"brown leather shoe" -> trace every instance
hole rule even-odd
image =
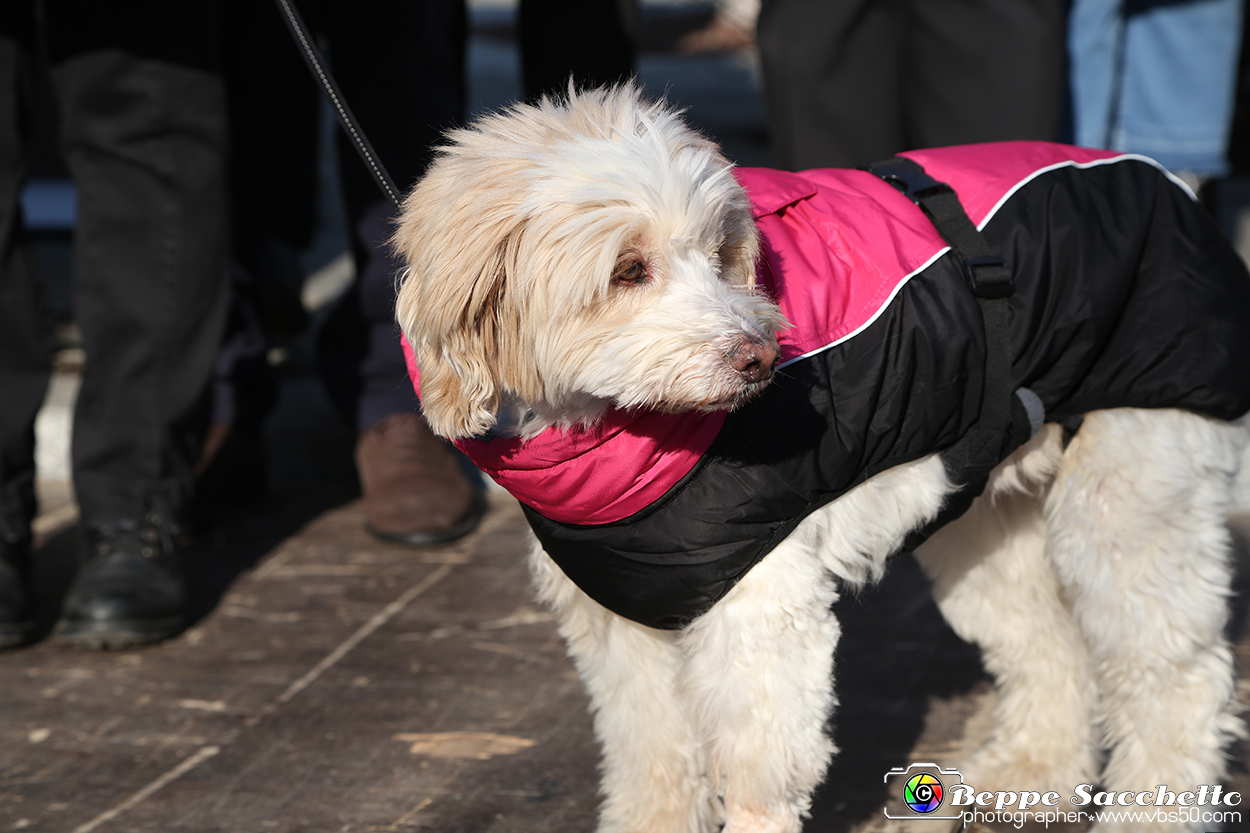
[[[361,434],[356,447],[356,463],[362,487],[367,530],[385,540],[420,546],[450,542],[470,532],[480,523],[486,507],[485,499],[468,481],[452,446],[432,433],[417,413],[398,413],[384,419]]]

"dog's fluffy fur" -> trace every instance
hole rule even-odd
[[[532,436],[547,427],[590,423],[611,404],[671,410],[732,407],[768,383],[768,372],[743,372],[744,365],[772,362],[781,315],[753,286],[758,243],[746,198],[720,152],[662,104],[647,103],[628,86],[515,108],[456,133],[407,201],[395,243],[410,265],[399,295],[398,316],[422,369],[422,408],[435,431],[452,439],[498,432]],[[1000,466],[970,512],[929,539],[918,554],[944,614],[959,635],[979,645],[998,686],[997,729],[963,773],[978,790],[1054,790],[1066,796],[1081,782],[1116,790],[1190,789],[1222,778],[1224,745],[1241,730],[1234,712],[1232,656],[1224,635],[1230,579],[1226,510],[1246,439],[1246,429],[1176,410],[1116,410],[1092,413],[1066,448],[1059,427],[1050,424]],[[840,628],[829,610],[841,589],[878,577],[905,534],[935,515],[951,489],[940,459],[930,456],[880,474],[808,518],[710,611],[681,631],[657,631],[623,619],[588,599],[536,545],[531,560],[541,599],[552,608],[593,703],[596,733],[603,749],[601,832],[638,833],[797,831],[835,750],[824,728],[834,706],[833,659]]]

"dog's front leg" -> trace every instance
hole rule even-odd
[[[684,659],[678,688],[706,745],[709,771],[719,780],[726,812],[725,833],[799,833],[813,790],[821,783],[835,748],[824,728],[833,708],[832,665],[839,627],[829,608],[836,596],[834,581],[799,535],[793,535],[765,558],[728,595],[681,633],[680,645]]]
[[[554,611],[561,632],[591,700],[595,731],[602,752],[600,833],[714,833],[721,822],[719,804],[705,773],[703,749],[676,697],[675,681],[680,659],[675,632],[651,629],[610,613],[579,590],[535,543],[530,560],[540,599]]]

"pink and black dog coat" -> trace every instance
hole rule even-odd
[[[764,393],[732,413],[612,411],[593,430],[549,431],[527,442],[514,438],[459,441],[458,448],[520,501],[546,552],[587,594],[618,614],[654,628],[679,628],[709,608],[810,513],[885,469],[956,448],[982,418],[988,340],[980,303],[969,289],[965,261],[912,199],[872,172],[837,169],[793,173],[748,168],[735,171],[749,195],[763,241],[758,280],[792,324],[778,336],[783,363]],[[990,249],[1005,263],[1015,287],[1006,303],[1010,390],[1025,389],[1012,403],[1011,416],[990,442],[994,463],[1005,458],[1045,420],[1072,424],[1088,411],[1120,407],[1181,408],[1224,420],[1250,411],[1250,274],[1192,195],[1144,157],[1034,142],[1011,142],[907,152],[929,177],[949,186]],[[956,518],[983,488],[987,468],[970,469],[944,453],[951,479],[962,487],[938,522]]]

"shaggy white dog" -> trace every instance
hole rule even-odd
[[[739,407],[775,381],[786,317],[755,281],[760,244],[749,201],[721,153],[667,108],[626,87],[514,108],[450,135],[450,142],[408,199],[395,243],[410,264],[399,294],[398,319],[416,355],[424,414],[437,433],[456,440],[512,437],[516,449],[547,432],[589,431],[611,411],[716,412]],[[1089,413],[1073,437],[1051,422],[1002,461],[969,512],[934,533],[917,552],[945,616],[959,635],[979,646],[998,687],[997,726],[991,741],[963,766],[965,780],[980,790],[1054,790],[1068,797],[1076,784],[1100,784],[1109,790],[1194,789],[1224,776],[1224,746],[1242,730],[1235,714],[1232,656],[1224,634],[1231,572],[1225,517],[1246,438],[1244,427],[1182,410],[1120,408]],[[936,451],[878,473],[811,513],[708,610],[678,629],[651,628],[612,612],[589,597],[536,544],[531,561],[540,597],[553,611],[590,696],[602,754],[603,833],[796,832],[836,750],[825,728],[834,708],[833,660],[840,629],[829,609],[841,590],[878,577],[909,533],[936,517],[955,487]]]

